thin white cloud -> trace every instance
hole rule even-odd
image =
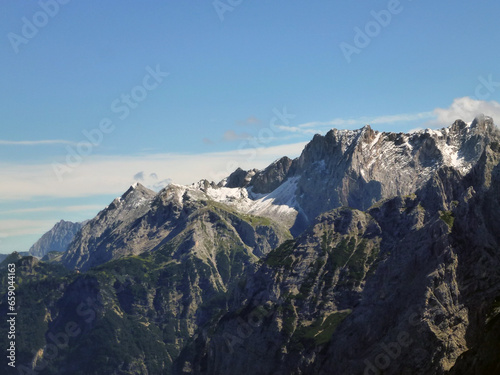
[[[434,117],[434,112],[420,112],[422,113],[408,114],[401,114],[377,117],[369,120],[369,124],[389,124],[403,122],[409,122],[423,120],[428,119]]]
[[[309,122],[298,125],[298,127],[302,128],[315,127],[319,127],[317,126],[324,127],[326,126],[331,127],[339,127],[350,126],[362,124],[364,123],[358,119],[347,119],[337,118],[335,119],[330,121],[320,122],[322,121],[317,121]]]
[[[383,124],[391,124],[405,122],[411,122],[420,120],[424,120],[435,117],[435,112],[421,112],[419,113],[411,113],[371,117],[366,116],[355,118],[337,118],[330,121],[322,122],[318,121],[305,123],[298,125],[298,128],[322,127],[344,127],[363,126],[368,124],[372,125]]]
[[[262,121],[255,116],[251,116],[246,119],[247,120],[241,121],[239,121],[235,122],[239,125],[244,126],[258,126],[263,123],[262,122]]]
[[[323,131],[321,130],[306,128],[299,126],[292,126],[278,125],[277,128],[281,130],[293,133],[308,134],[314,135],[315,134],[320,133]]]
[[[458,119],[468,122],[472,121],[477,115],[483,114],[492,117],[496,122],[500,121],[500,103],[493,101],[483,101],[468,97],[464,97],[460,98],[456,98],[448,108],[437,108],[433,111],[436,117],[436,119],[427,123],[428,126],[435,126],[439,127],[448,126]]]
[[[0,140],[0,145],[24,146],[50,145],[61,144],[73,145],[76,143],[75,142],[64,140],[48,140],[26,141],[18,141],[4,140]]]
[[[133,176],[139,171],[145,171],[156,174],[158,181],[162,182],[166,180],[182,184],[189,184],[204,178],[217,182],[231,173],[238,167],[245,169],[258,168],[264,168],[273,161],[285,155],[292,157],[298,156],[304,147],[306,142],[269,147],[259,144],[254,147],[249,139],[241,144],[241,149],[232,151],[191,155],[187,154],[161,154],[130,156],[89,156],[80,164],[64,175],[62,181],[58,179],[52,164],[38,164],[0,163],[0,173],[2,180],[0,187],[0,201],[30,200],[36,197],[51,197],[55,198],[78,197],[88,197],[97,195],[112,194],[121,195],[134,181]],[[65,163],[63,159],[56,162]]]
[[[33,213],[42,212],[83,212],[101,210],[103,207],[100,205],[74,205],[70,206],[65,206],[61,207],[57,206],[48,206],[32,208],[19,209],[0,211],[0,215],[13,214]]]
[[[205,137],[202,140],[202,141],[204,144],[208,144],[210,145],[216,143],[209,138]]]
[[[233,130],[227,130],[223,135],[223,140],[226,141],[236,141],[240,140],[249,139],[253,137],[249,134],[244,132],[242,133],[237,133]]]
[[[31,235],[41,235],[48,231],[55,224],[53,220],[17,220],[9,219],[7,220],[0,220],[0,238],[5,238],[18,236]]]

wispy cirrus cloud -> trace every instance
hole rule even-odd
[[[292,126],[278,125],[277,128],[281,130],[293,133],[310,134],[315,134],[321,132],[321,130],[313,129],[304,127],[299,125],[300,126]]]
[[[68,145],[75,145],[76,143],[71,141],[65,140],[39,140],[31,141],[25,140],[21,141],[3,140],[0,139],[0,145],[17,146],[28,146],[49,145],[65,144]]]
[[[107,204],[98,205],[93,204],[107,194],[111,196],[109,201],[125,192],[131,184],[137,180],[151,188],[160,187],[171,181],[182,184],[189,184],[204,178],[214,181],[219,181],[239,166],[244,169],[263,168],[273,161],[285,155],[292,157],[298,156],[304,147],[305,142],[277,146],[197,154],[184,154],[174,153],[139,155],[93,155],[60,182],[57,178],[50,163],[0,162],[0,175],[2,179],[0,186],[0,215],[4,215],[0,220],[0,253],[9,253],[13,251],[26,251],[40,236],[51,228],[62,217],[73,222],[91,218]],[[63,207],[59,206],[61,199],[76,199]],[[26,207],[31,201],[34,205],[40,202],[46,202],[44,207]],[[45,217],[44,212],[50,213],[51,219],[36,221],[35,217]],[[2,203],[7,203],[10,208],[2,208]],[[83,198],[88,204],[80,204]],[[19,208],[9,209],[16,204]]]
[[[0,238],[5,238],[18,236],[38,234],[42,234],[49,230],[54,224],[53,220],[17,220],[9,219],[7,220],[0,220]]]
[[[242,132],[236,131],[232,129],[228,129],[223,133],[221,138],[215,140],[205,137],[201,139],[204,144],[211,145],[221,142],[231,142],[251,139],[255,136],[246,132]],[[264,123],[260,119],[253,115],[250,115],[247,119],[243,120],[239,120],[235,121],[235,124],[241,127],[247,127],[247,129],[254,130],[262,127]]]
[[[402,113],[394,115],[376,116],[371,117],[369,116],[365,116],[349,118],[341,118],[339,117],[329,121],[314,121],[308,122],[295,126],[291,126],[281,127],[282,130],[293,132],[299,132],[304,134],[319,133],[333,127],[342,128],[350,128],[356,126],[372,125],[404,123],[422,120],[427,120],[436,116],[433,110],[429,112],[409,113]],[[314,127],[314,130],[309,130]]]
[[[73,205],[69,206],[48,206],[29,208],[0,211],[0,215],[15,214],[33,213],[42,212],[83,212],[100,210],[103,208],[102,205]]]
[[[50,139],[35,141],[11,141],[4,139],[0,139],[0,145],[9,146],[33,146],[56,145],[75,145],[76,143],[71,141],[67,141],[63,139]]]
[[[319,133],[323,133],[334,127],[339,128],[347,128],[360,127],[366,125],[396,125],[400,128],[403,125],[407,125],[421,120],[420,126],[412,130],[421,129],[425,127],[444,127],[449,126],[459,118],[467,122],[471,121],[478,115],[483,114],[491,117],[494,119],[500,119],[500,103],[495,101],[485,101],[467,97],[454,99],[452,104],[446,108],[436,108],[431,111],[415,113],[406,113],[373,117],[365,116],[354,118],[338,118],[328,121],[314,121],[301,124],[294,126],[278,126],[282,130],[290,133],[307,135]]]

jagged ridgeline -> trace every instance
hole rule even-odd
[[[356,131],[331,130],[324,136],[315,136],[297,159],[282,158],[263,170],[236,171],[218,184],[204,181],[189,186],[169,185],[158,194],[137,183],[72,235],[73,225],[60,225],[36,249],[50,248],[52,239],[63,247],[41,259],[13,254],[0,265],[2,271],[0,314],[7,314],[5,264],[17,263],[18,369],[28,374],[429,374],[500,374],[500,201],[500,137],[492,119],[482,116],[468,124],[459,120],[447,128],[402,134],[376,132],[368,126]],[[0,322],[1,330],[7,329],[7,322]],[[7,347],[6,336],[0,342]]]
[[[62,252],[66,251],[68,246],[71,242],[76,234],[82,227],[86,223],[77,223],[61,220],[48,232],[43,235],[29,250],[29,255],[31,255],[40,258],[49,255],[48,258],[52,258],[58,256]]]

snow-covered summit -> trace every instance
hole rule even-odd
[[[231,206],[238,212],[268,217],[300,230],[318,214],[332,208],[343,206],[366,209],[380,199],[397,195],[408,195],[425,185],[439,168],[447,166],[464,175],[476,164],[495,130],[491,118],[481,116],[468,124],[459,120],[447,128],[437,129],[428,129],[411,133],[376,132],[368,125],[356,130],[341,130],[333,129],[324,136],[316,135],[303,151],[300,157],[293,160],[286,157],[276,160],[263,170],[254,170],[245,171],[239,168],[229,176],[218,183],[202,180],[189,186],[171,184],[162,191],[165,199],[174,199],[180,205],[185,200],[211,200]]]

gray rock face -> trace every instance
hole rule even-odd
[[[233,311],[221,318],[213,336],[198,339],[198,357],[180,359],[205,365],[193,372],[203,374],[427,374],[464,373],[493,374],[498,367],[498,328],[500,289],[500,150],[497,136],[491,128],[491,138],[482,143],[476,142],[483,150],[465,174],[451,166],[443,165],[432,174],[425,184],[408,196],[400,196],[382,201],[364,212],[343,208],[320,215],[311,227],[293,242],[286,243],[266,256],[260,269],[248,279],[243,290],[238,293]]]
[[[287,157],[283,157],[273,163],[264,170],[258,173],[255,173],[250,182],[254,193],[270,193],[283,183],[286,178],[290,175],[293,175],[293,170],[291,170],[293,163],[293,161]]]
[[[74,251],[65,261],[75,261],[81,272],[68,278],[47,281],[51,292],[42,295],[30,293],[23,300],[24,306],[35,306],[43,311],[38,317],[50,319],[50,335],[63,331],[68,323],[76,322],[86,331],[71,342],[71,351],[60,351],[56,365],[56,373],[151,374],[172,373],[171,368],[180,351],[198,331],[227,309],[226,296],[255,266],[260,256],[267,253],[292,236],[288,232],[266,219],[237,213],[227,206],[209,199],[199,190],[173,185],[149,199],[150,193],[139,186],[128,192],[86,226],[72,244]],[[42,362],[44,330],[39,330],[36,339],[28,342],[20,351],[27,360],[22,363],[36,363],[31,353],[39,352],[38,360]],[[102,254],[111,256],[113,261],[102,264]],[[106,222],[110,230],[100,227],[101,222]],[[84,311],[89,314],[86,320],[82,319]],[[128,215],[120,211],[127,206]],[[43,298],[40,304],[33,299]],[[0,300],[0,311],[4,307]],[[40,260],[40,264],[50,265]]]
[[[238,373],[246,374],[255,373],[271,374],[280,373],[291,373],[305,363],[311,363],[317,354],[315,350],[316,342],[322,344],[329,339],[324,331],[333,332],[334,326],[349,315],[353,306],[358,303],[367,278],[376,268],[376,261],[380,250],[381,232],[375,220],[363,212],[344,208],[321,215],[312,227],[296,240],[289,241],[270,253],[264,260],[260,269],[248,279],[244,288],[239,293],[245,301],[242,306],[235,309],[238,313],[232,312],[222,319],[216,332],[209,340],[208,358],[180,358],[197,364],[210,363],[207,370],[196,369],[195,373],[223,374]]]
[[[136,226],[136,220],[142,216],[148,211],[150,202],[156,194],[152,191],[139,184],[127,190],[121,197],[117,198],[94,218],[86,223],[72,241],[62,259],[64,264],[71,268],[87,268],[112,259],[114,255],[134,254],[135,244],[141,240],[141,227]],[[130,243],[128,238],[134,238]]]
[[[139,184],[131,188],[121,197],[116,199],[104,210],[85,225],[72,242],[63,257],[63,264],[70,268],[77,268],[85,270],[113,259],[155,250],[168,243],[182,239],[188,241],[181,246],[191,250],[199,248],[200,254],[206,252],[202,246],[206,241],[204,229],[210,227],[216,222],[223,220],[214,211],[219,208],[233,212],[231,208],[215,201],[205,192],[209,189],[213,190],[215,185],[203,180],[195,186],[189,187],[171,184],[157,194]],[[289,236],[287,229],[266,219],[243,215],[234,210],[231,221],[231,228],[249,250],[257,256],[268,252]],[[188,230],[189,242],[184,236]],[[200,215],[208,210],[208,214]]]
[[[497,131],[492,119],[483,116],[476,119],[469,125],[459,119],[450,127],[437,130],[426,130],[409,134],[377,132],[368,126],[354,131],[333,129],[324,136],[316,135],[303,151],[300,157],[294,160],[282,158],[265,169],[255,173],[248,184],[244,185],[251,193],[270,193],[288,180],[295,178],[294,204],[293,208],[300,213],[292,231],[294,235],[298,234],[322,212],[342,206],[365,210],[378,200],[399,195],[408,195],[425,185],[437,170],[443,166],[448,166],[465,175],[479,159],[486,145],[494,138]]]
[[[239,188],[246,187],[250,183],[251,179],[257,171],[255,170],[245,171],[239,168],[229,176],[223,183],[219,184],[219,186],[224,186],[230,188]]]
[[[54,251],[59,252],[63,252],[67,250],[68,246],[76,234],[82,227],[84,223],[75,223],[68,221],[61,220],[48,232],[43,235],[29,250],[29,254],[37,257],[42,258],[50,252]]]

